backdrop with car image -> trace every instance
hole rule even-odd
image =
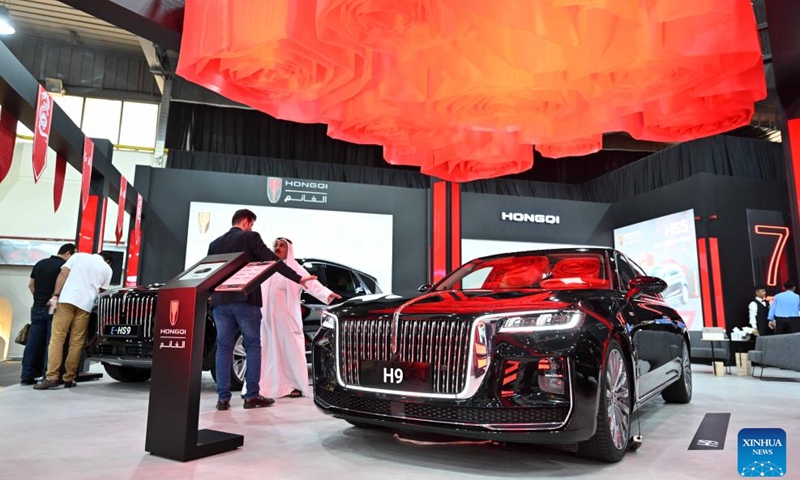
[[[206,254],[209,242],[229,229],[232,213],[239,208],[251,208],[258,216],[255,227],[269,245],[276,236],[284,236],[293,240],[297,257],[326,260],[363,272],[376,279],[380,290],[411,293],[426,279],[426,190],[361,184],[354,184],[185,170],[138,167],[136,181],[147,192],[152,205],[148,207],[141,258],[141,276],[143,284],[162,282]]]

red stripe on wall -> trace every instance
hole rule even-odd
[[[718,238],[709,238],[710,248],[710,256],[713,282],[714,286],[715,309],[716,315],[716,326],[719,327],[726,328],[725,314],[721,275],[721,271],[718,244]]]
[[[462,239],[461,232],[461,219],[460,196],[460,185],[456,183],[451,183],[451,240],[451,271],[456,269],[462,264],[461,255],[461,243]]]
[[[435,283],[442,279],[446,274],[447,268],[447,221],[446,182],[440,181],[434,183],[432,188],[433,192],[433,246],[433,282]]]
[[[794,174],[792,176],[793,178],[795,198],[789,200],[793,200],[797,209],[796,211],[800,213],[800,119],[792,119],[787,122],[787,127]]]
[[[79,252],[88,253],[93,253],[95,230],[99,197],[96,195],[89,195],[86,206],[81,213],[80,230],[77,247]]]
[[[105,226],[107,210],[107,197],[102,197],[99,205],[101,217],[100,218],[100,226],[98,230],[95,235],[95,249],[93,253],[102,251],[103,249],[105,230]]]
[[[698,256],[700,273],[702,302],[703,310],[703,324],[705,327],[709,327],[713,326],[713,321],[711,297],[708,264],[708,257],[705,237],[698,240]]]

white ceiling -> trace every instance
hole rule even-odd
[[[72,45],[78,45],[128,53],[141,54],[142,50],[139,40],[136,36],[126,31],[55,0],[0,0],[0,4],[9,7],[10,15],[18,34],[35,37]],[[71,35],[69,31],[74,31],[77,36]]]

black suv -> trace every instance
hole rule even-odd
[[[153,353],[153,337],[158,290],[163,284],[146,286],[114,289],[100,295],[92,313],[89,338],[86,348],[86,357],[102,363],[109,376],[121,382],[142,382],[150,379]],[[297,260],[311,275],[316,275],[320,282],[342,297],[342,301],[364,295],[382,293],[375,277],[349,267],[329,261],[309,258]],[[301,297],[301,310],[303,318],[307,361],[311,362],[311,340],[319,327],[321,313],[328,306],[304,292]],[[215,379],[216,327],[210,307],[207,313],[205,333],[203,371],[210,370]],[[231,390],[235,391],[242,388],[244,380],[245,353],[242,335],[237,331],[235,345],[231,379]],[[112,333],[111,325],[131,326],[131,328],[114,328]]]

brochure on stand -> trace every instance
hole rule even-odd
[[[268,261],[270,262],[251,262],[247,264],[225,281],[214,289],[215,292],[240,292],[248,295],[254,291],[268,278],[275,273],[277,262]]]

